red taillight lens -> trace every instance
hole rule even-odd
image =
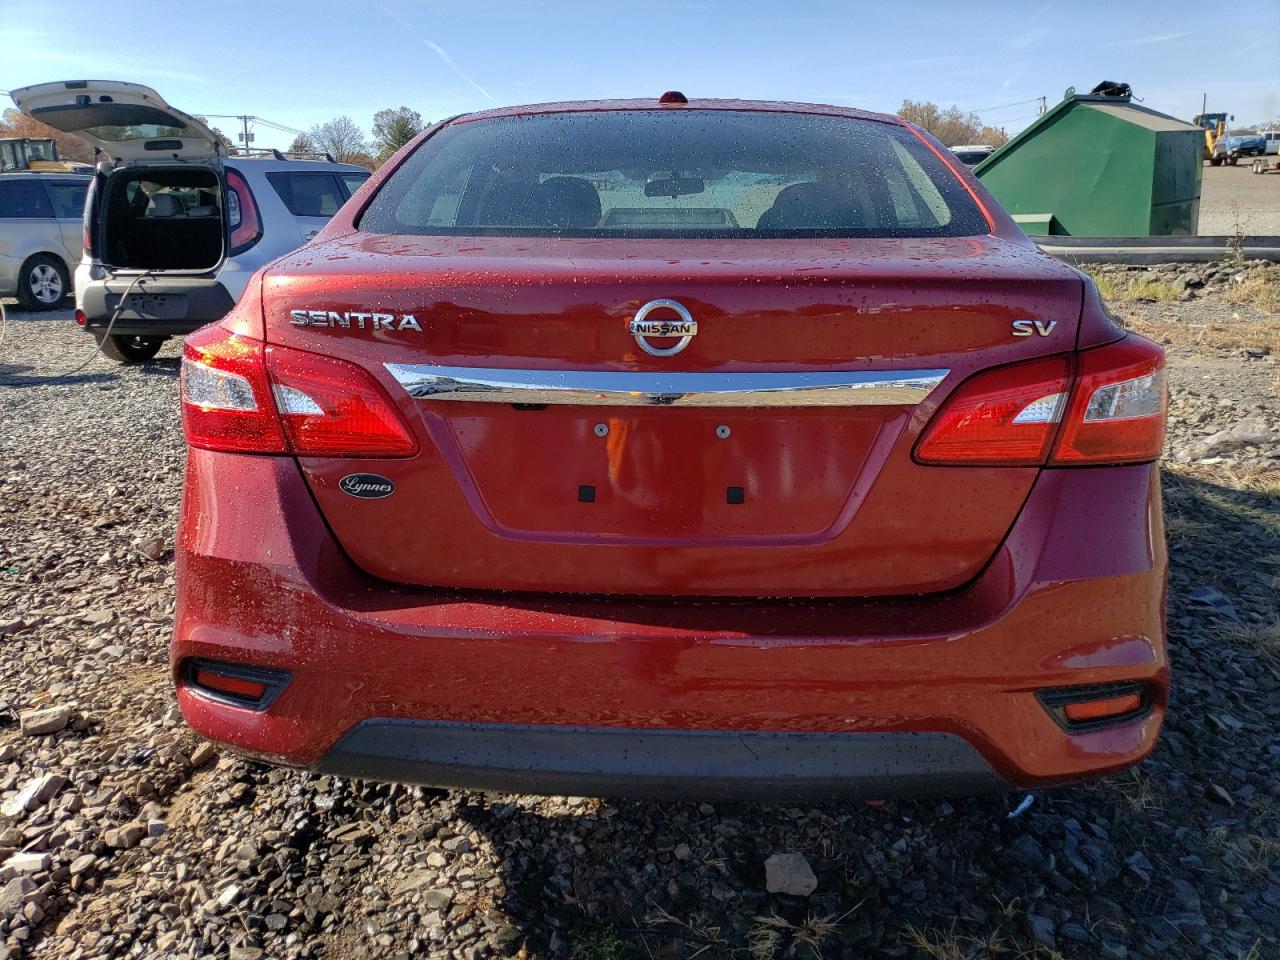
[[[258,453],[286,453],[287,449],[283,432],[272,402],[264,359],[264,346],[261,341],[233,334],[215,324],[200,329],[186,338],[181,373],[181,389],[184,431],[188,445],[205,449]]]
[[[95,174],[86,192],[85,203],[82,214],[82,247],[85,253],[92,257],[94,250],[93,225],[97,183],[102,174]]]
[[[409,457],[418,451],[415,439],[384,392],[368,372],[351,363],[284,347],[264,345],[261,341],[231,333],[218,324],[197,331],[186,339],[181,374],[184,429],[190,446],[215,450],[270,454],[343,457]]]
[[[980,373],[959,386],[933,418],[916,448],[916,461],[928,464],[997,465],[1015,466],[1120,464],[1151,461],[1158,457],[1163,445],[1167,406],[1163,351],[1158,345],[1132,334],[1121,341],[1078,353],[1075,358],[1076,374],[1070,376],[1072,358],[1064,356],[1034,360]]]
[[[273,346],[267,348],[267,364],[276,402],[292,451],[300,456],[393,457],[410,456],[417,452],[417,444],[387,396],[369,373],[352,363],[292,349]]]
[[[1079,370],[1060,439],[1050,463],[1057,465],[1144,462],[1157,459],[1163,446],[1168,406],[1163,349],[1142,337],[1131,335],[1121,341],[1081,353]]]
[[[227,173],[227,200],[228,206],[227,217],[230,230],[230,256],[235,256],[251,248],[262,236],[261,220],[252,192],[243,176],[236,171],[230,169]]]
[[[1066,357],[1051,357],[990,370],[974,376],[955,391],[930,423],[916,449],[916,460],[932,464],[961,464],[1038,465],[1044,462],[1066,403],[1069,369]]]

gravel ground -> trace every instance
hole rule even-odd
[[[183,455],[176,401],[177,345],[144,367],[122,368],[100,360],[56,385],[37,378],[79,366],[90,346],[64,313],[13,314],[0,353],[0,960],[20,958],[563,957],[586,960],[698,957],[991,958],[1277,958],[1280,923],[1280,617],[1280,479],[1277,474],[1278,370],[1273,353],[1169,340],[1176,397],[1165,493],[1173,564],[1169,623],[1176,684],[1167,732],[1154,756],[1134,772],[1097,784],[995,799],[818,806],[667,804],[449,793],[325,778],[220,756],[183,727],[168,686],[166,655],[173,598],[171,539],[179,501]],[[1121,313],[1133,324],[1228,326],[1260,321],[1246,309],[1199,298],[1186,303],[1126,306]],[[790,859],[792,894],[768,893],[765,862],[773,854],[800,854]],[[1270,434],[1243,440],[1196,445],[1257,420]]]
[[[1207,236],[1236,234],[1238,226],[1243,235],[1280,236],[1280,174],[1255,175],[1251,173],[1252,158],[1242,161],[1236,166],[1203,167],[1198,234]],[[1270,156],[1267,161],[1274,162],[1278,157]]]

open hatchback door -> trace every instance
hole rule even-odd
[[[203,122],[171,106],[149,87],[124,81],[74,80],[33,85],[11,91],[12,100],[22,113],[58,130],[76,135],[115,161],[170,160],[174,159],[212,161],[221,155],[222,148],[215,135]]]

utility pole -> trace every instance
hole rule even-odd
[[[1037,114],[1039,116],[1044,114],[1047,109],[1047,96],[1041,96],[1038,101]]]
[[[257,118],[250,115],[241,115],[235,118],[241,120],[243,127],[243,131],[240,136],[243,147],[248,148],[253,139],[253,135],[249,132],[249,123]]]
[[[1207,110],[1207,91],[1202,96],[1202,108],[1201,117],[1205,114]]]

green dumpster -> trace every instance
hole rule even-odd
[[[1128,95],[1077,95],[1071,87],[1060,102],[973,169],[975,173],[1028,234],[1115,237],[1197,234],[1204,133],[1200,128],[1133,103]]]

